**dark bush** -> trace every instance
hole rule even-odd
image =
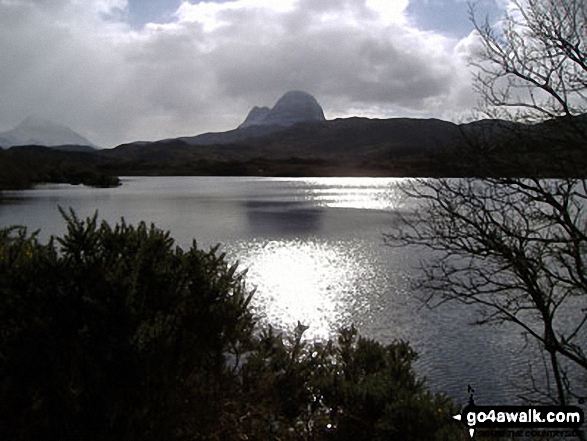
[[[275,334],[271,328],[257,331],[248,304],[252,294],[245,289],[243,276],[214,249],[204,253],[194,245],[186,252],[175,246],[168,233],[142,223],[135,227],[122,222],[113,227],[93,217],[82,221],[72,212],[65,215],[68,233],[44,244],[21,228],[0,229],[0,438],[4,440],[189,440],[300,439],[332,440],[419,439],[458,439],[460,432],[451,420],[452,405],[444,397],[431,395],[412,372],[411,363],[415,355],[405,342],[386,346],[356,336],[354,329],[341,331],[338,342],[307,343],[302,340],[303,328],[300,324],[293,335]]]
[[[137,228],[122,223],[112,228],[105,223],[98,225],[95,217],[81,222],[73,213],[68,216],[68,233],[44,246],[20,229],[3,230],[0,237],[0,324],[1,330],[0,379],[0,431],[17,439],[147,439],[179,433],[181,412],[180,393],[193,376],[211,372],[219,379],[224,375],[224,353],[242,337],[250,335],[252,321],[246,307],[248,300],[241,277],[215,251],[203,252],[194,246],[186,252],[174,247],[169,234],[141,223]],[[191,399],[211,393],[207,390],[195,391]],[[207,401],[202,410],[213,409]]]

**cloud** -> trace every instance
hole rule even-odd
[[[71,127],[97,143],[107,147],[136,140],[149,140],[235,128],[253,105],[272,105],[286,91],[296,89],[305,90],[315,95],[324,108],[327,117],[348,116],[356,112],[370,116],[452,116],[464,111],[473,103],[466,64],[468,44],[431,32],[424,32],[409,24],[404,14],[409,1],[365,0],[237,0],[222,2],[182,3],[168,23],[147,25],[138,31],[124,21],[128,8],[127,0],[54,0],[50,2],[30,0],[0,0],[0,103],[0,129],[8,129],[30,114],[43,116]]]

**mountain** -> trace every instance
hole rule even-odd
[[[249,113],[246,118],[244,122],[238,128],[244,128],[257,125],[262,125],[266,117],[271,113],[271,109],[267,107],[259,107],[255,106]]]
[[[291,91],[284,94],[276,103],[272,109],[265,107],[260,108],[255,106],[250,112],[245,120],[238,128],[244,128],[252,126],[290,126],[297,123],[304,122],[319,122],[325,120],[324,114],[322,108],[314,97],[306,92],[298,91]]]
[[[7,148],[22,145],[38,145],[50,147],[57,147],[64,150],[73,151],[89,151],[94,150],[95,145],[87,139],[66,126],[60,125],[38,117],[28,117],[13,129],[0,133],[0,146]]]
[[[235,129],[223,132],[213,132],[187,137],[177,138],[190,145],[220,145],[242,143],[254,138],[264,138],[274,133],[296,125],[305,124],[316,124],[326,121],[322,108],[315,98],[308,93],[300,91],[289,91],[282,96],[271,109],[267,107],[253,107],[242,124]],[[163,140],[167,142],[172,140]]]

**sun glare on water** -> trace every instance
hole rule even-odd
[[[365,270],[353,256],[353,252],[341,244],[293,239],[268,241],[253,248],[241,261],[249,269],[247,278],[253,281],[257,289],[254,299],[254,304],[269,323],[280,328],[292,329],[299,322],[310,327],[303,336],[307,338],[326,338],[338,327],[346,323],[353,301],[353,292],[360,282]]]

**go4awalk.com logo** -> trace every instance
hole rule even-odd
[[[476,428],[509,428],[513,429],[522,428],[567,429],[578,429],[584,422],[583,410],[575,406],[479,406],[471,403],[463,409],[462,414],[454,415],[453,418],[463,423],[468,429],[470,436],[473,438]]]

